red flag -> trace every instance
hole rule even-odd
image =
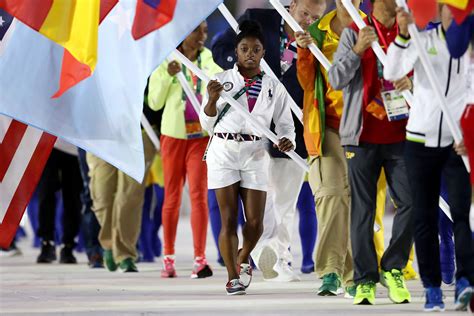
[[[474,0],[471,0],[465,9],[460,9],[453,6],[449,5],[451,11],[453,15],[453,17],[457,24],[459,25],[467,18],[474,8]]]
[[[53,95],[53,98],[58,98],[65,92],[73,86],[85,79],[91,76],[91,69],[86,65],[80,62],[76,59],[65,49],[63,57],[59,87],[58,91]],[[103,20],[118,2],[118,0],[101,0],[100,6],[100,16],[99,25]]]
[[[132,29],[132,35],[135,41],[167,24],[173,19],[174,12],[176,8],[177,0],[138,0],[137,3],[135,16]]]
[[[417,26],[421,28],[425,28],[430,21],[437,16],[437,6],[438,4],[436,0],[409,0],[408,5],[412,12]]]
[[[47,133],[4,116],[0,116],[0,247],[5,248],[9,247],[14,237],[25,210],[36,187],[40,178],[45,165],[56,140],[56,137]]]

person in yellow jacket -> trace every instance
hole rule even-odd
[[[348,180],[346,159],[341,145],[338,131],[342,113],[343,103],[342,92],[332,88],[328,81],[326,69],[321,65],[307,48],[313,40],[330,62],[339,44],[339,38],[344,28],[351,24],[352,20],[340,0],[336,4],[336,10],[330,12],[314,23],[308,28],[308,32],[295,34],[298,47],[297,72],[299,81],[304,91],[303,123],[305,144],[310,158],[309,182],[315,197],[318,226],[318,245],[316,251],[316,266],[315,271],[323,281],[321,286],[318,290],[318,295],[327,296],[343,294],[342,285],[345,285],[346,297],[353,298],[355,291],[353,280],[353,263],[349,233],[350,223],[350,190]],[[354,6],[359,7],[361,1],[353,0]]]

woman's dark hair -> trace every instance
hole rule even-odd
[[[239,23],[239,28],[240,32],[237,36],[235,42],[235,46],[237,47],[241,40],[245,38],[250,37],[258,39],[262,44],[265,48],[265,38],[263,34],[262,29],[259,23],[253,20],[244,20]]]

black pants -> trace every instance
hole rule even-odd
[[[84,237],[86,252],[89,259],[91,259],[94,255],[98,255],[102,256],[102,249],[98,239],[98,237],[100,230],[100,226],[94,212],[92,210],[92,201],[89,188],[90,178],[88,174],[89,170],[86,159],[86,152],[80,148],[78,157],[79,161],[79,165],[83,183],[83,189],[81,194],[82,208],[82,232]]]
[[[351,239],[354,264],[354,282],[358,284],[370,281],[379,282],[378,264],[374,242],[374,227],[376,207],[377,184],[382,168],[384,168],[391,197],[397,206],[392,229],[392,238],[381,260],[381,268],[386,271],[394,269],[402,270],[406,266],[413,241],[413,223],[411,205],[411,198],[403,155],[404,151],[404,142],[393,144],[372,144],[362,143],[358,146],[345,146],[351,190]]]
[[[440,148],[429,148],[414,142],[407,142],[405,150],[405,157],[413,199],[413,209],[415,221],[415,244],[420,274],[424,287],[441,287],[441,279],[438,231],[438,209],[441,179],[443,175],[447,187],[448,199],[453,220],[453,226],[457,267],[456,278],[467,277],[474,285],[474,245],[469,224],[469,216],[471,200],[471,187],[468,173],[460,156],[456,154],[452,147]]]
[[[66,245],[75,245],[75,239],[78,234],[81,221],[81,203],[80,196],[82,188],[82,181],[77,157],[55,149],[53,149],[45,167],[38,186],[39,221],[38,236],[44,240],[54,241],[56,206],[56,199],[55,194],[58,190],[62,191],[64,210],[62,221],[63,225],[63,235],[62,242]]]

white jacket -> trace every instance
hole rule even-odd
[[[392,81],[402,78],[414,69],[414,104],[411,105],[409,118],[407,126],[407,140],[424,143],[426,147],[446,147],[451,145],[454,140],[445,119],[438,101],[435,96],[422,65],[415,47],[411,41],[398,36],[388,49],[387,62],[384,68],[384,78]],[[444,32],[440,24],[437,28],[420,33],[424,47],[428,53],[429,59],[434,68],[443,93],[446,97],[450,113],[458,124],[466,104],[466,95],[464,70],[465,64],[463,60],[451,58],[446,43]]]
[[[265,74],[262,79],[262,88],[251,115],[267,128],[269,128],[273,119],[275,126],[275,130],[279,139],[284,137],[289,139],[295,146],[295,129],[289,105],[289,96],[282,84],[278,81]],[[221,98],[217,101],[217,115],[213,117],[206,115],[204,109],[208,101],[208,94],[206,93],[201,107],[200,116],[201,127],[211,133],[234,133],[247,134],[264,137],[254,129],[250,123],[231,106],[227,112],[214,128],[217,118],[225,106],[226,102]],[[234,68],[215,75],[215,78],[223,85],[226,92],[233,96],[243,88],[245,84],[244,77],[238,72],[236,64]],[[237,101],[248,109],[248,104],[246,94],[243,94]]]

